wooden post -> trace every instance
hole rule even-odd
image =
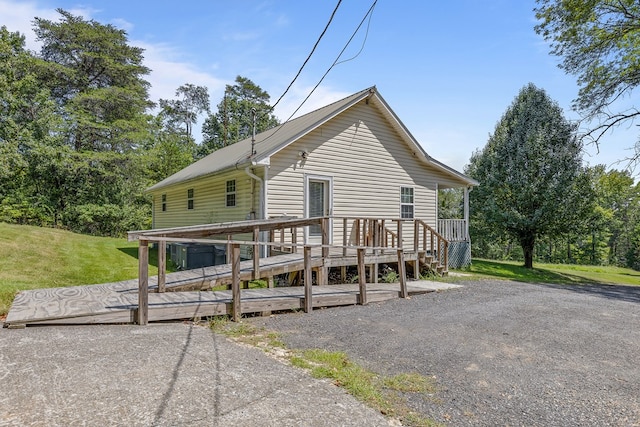
[[[366,283],[366,274],[364,261],[365,253],[365,248],[358,248],[357,252],[358,268],[359,290],[359,302],[362,306],[367,304]]]
[[[444,271],[448,271],[448,241],[445,240],[444,243]]]
[[[402,228],[403,223],[402,220],[398,220],[397,231],[397,248],[403,248]]]
[[[293,253],[297,253],[297,245],[296,247],[297,241],[297,229],[296,227],[292,227],[291,231],[292,235],[291,239],[293,245],[291,251]]]
[[[423,227],[423,245],[422,247],[425,252],[427,248],[427,227]]]
[[[138,300],[137,323],[140,325],[147,325],[148,321],[148,268],[149,252],[148,241],[141,238],[139,240],[139,252],[138,256],[139,262],[139,267]]]
[[[416,280],[420,279],[420,263],[418,255],[419,248],[420,232],[420,222],[416,219],[414,219],[414,251],[416,258],[413,263],[414,277]]]
[[[373,243],[373,247],[380,247],[380,236],[378,220],[373,218],[372,223],[373,238],[372,236]],[[378,283],[378,273],[379,267],[377,262],[372,264],[370,268],[370,279],[372,283]],[[372,250],[375,256],[381,252],[377,249]]]
[[[343,220],[343,244],[342,253],[343,257],[347,257],[347,246],[349,242],[348,235],[349,231],[348,230],[348,218],[344,217]],[[341,283],[346,283],[347,273],[347,266],[341,266],[340,271]]]
[[[343,257],[347,257],[347,252],[348,234],[347,223],[348,219],[346,218],[347,217],[343,218],[343,249],[342,251]]]
[[[407,296],[406,271],[403,249],[399,248],[397,251],[398,259],[398,272],[400,283],[400,298],[406,298]]]
[[[381,242],[382,242],[380,246],[384,247],[388,247],[388,243],[386,230],[385,225],[385,221],[383,218],[380,223],[380,230]]]
[[[325,267],[326,260],[329,256],[330,232],[330,219],[326,217],[321,220],[322,240],[322,247],[321,251],[322,257],[322,266],[318,270],[319,275],[318,280],[318,285],[328,285],[328,267]]]
[[[260,232],[259,227],[254,227],[253,230],[253,277],[254,280],[258,280],[260,277],[260,245],[259,247]]]
[[[241,302],[240,279],[240,244],[235,243],[231,244],[232,284],[232,317],[235,322],[239,322],[241,319]]]
[[[359,246],[362,245],[362,244],[360,240],[360,219],[358,218],[356,219],[354,219],[355,237],[355,246]]]
[[[304,293],[305,294],[304,301],[304,311],[307,313],[311,312],[313,308],[312,297],[312,276],[311,253],[311,247],[304,245]]]
[[[322,257],[325,258],[329,256],[329,252],[330,236],[329,237],[330,227],[329,218],[325,217],[321,220],[322,243]]]
[[[226,251],[226,262],[227,264],[231,264],[232,262],[232,247],[230,242],[232,239],[232,235],[227,235],[227,242],[228,240]]]
[[[432,231],[430,231],[430,254],[431,256],[435,256],[434,251],[434,235]]]
[[[281,228],[280,233],[280,243],[284,243],[285,241],[285,229],[283,228]],[[282,252],[284,252],[284,246],[280,246],[279,249]]]
[[[363,246],[367,246],[370,242],[369,236],[368,233],[368,219],[364,218],[362,222],[362,230],[363,242]]]
[[[161,293],[165,292],[166,276],[166,242],[167,241],[163,240],[158,242],[158,277],[157,275],[158,281],[158,292]]]
[[[269,233],[269,243],[274,243],[275,241],[275,230],[270,230]],[[267,250],[267,257],[271,257],[273,255],[272,252],[274,248],[272,245],[268,245]]]

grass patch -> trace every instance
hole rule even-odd
[[[461,280],[470,280],[481,278],[494,278],[505,279],[523,282],[536,283],[569,284],[607,284],[630,285],[640,285],[640,272],[630,269],[611,266],[597,266],[562,264],[554,264],[534,263],[534,269],[524,268],[521,262],[511,261],[500,261],[480,259],[473,259],[471,267],[462,271],[467,274]]]
[[[0,316],[6,315],[15,295],[21,290],[82,285],[119,281],[136,278],[138,274],[137,242],[127,242],[126,239],[99,237],[77,234],[65,230],[0,223],[0,265]],[[157,275],[157,251],[153,248],[150,252],[150,275]]]
[[[314,378],[331,380],[334,384],[343,388],[357,399],[385,415],[397,418],[406,426],[421,427],[440,426],[432,420],[412,411],[407,407],[404,395],[408,393],[419,393],[430,399],[436,390],[434,379],[416,373],[402,374],[390,377],[380,376],[351,361],[344,352],[331,352],[320,349],[296,350],[286,350],[285,346],[278,334],[245,322],[232,322],[229,316],[217,316],[209,320],[209,325],[212,330],[226,336],[235,341],[260,348],[282,360],[286,361],[292,365],[309,371]]]

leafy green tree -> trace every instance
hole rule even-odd
[[[87,150],[124,152],[138,145],[147,125],[146,111],[152,104],[148,98],[149,83],[142,78],[150,71],[143,64],[143,49],[129,45],[126,32],[111,25],[104,25],[92,20],[88,21],[61,9],[56,9],[61,16],[59,23],[35,17],[34,28],[38,40],[42,42],[38,71],[42,82],[47,84],[54,99],[59,107],[66,126],[67,143],[77,151]]]
[[[633,251],[634,230],[640,222],[640,198],[639,187],[634,185],[634,181],[629,171],[612,170],[600,175],[598,182],[598,206],[607,213],[608,220],[606,224],[609,232],[608,247],[608,260],[611,264],[623,266],[631,266],[627,261],[628,254]]]
[[[561,68],[566,72],[577,76],[580,89],[578,97],[574,102],[574,108],[584,114],[588,120],[597,119],[598,124],[586,135],[597,142],[609,129],[638,118],[640,111],[635,108],[617,112],[611,110],[612,104],[631,93],[640,82],[640,3],[635,0],[596,0],[578,1],[556,0],[537,0],[539,6],[536,10],[536,16],[540,23],[534,29],[551,43],[551,53],[562,58]],[[637,162],[640,158],[640,142],[636,142],[635,154],[630,160]]]
[[[52,223],[51,210],[42,203],[42,198],[34,190],[35,185],[29,175],[29,153],[39,145],[44,144],[55,145],[59,140],[58,136],[60,123],[48,90],[33,72],[38,60],[25,50],[23,36],[18,33],[9,32],[6,27],[0,27],[0,220],[4,221],[39,225]]]
[[[203,139],[201,156],[251,136],[253,129],[253,116],[252,109],[256,110],[256,134],[278,125],[278,120],[272,112],[269,102],[270,98],[269,94],[249,79],[238,75],[235,80],[235,84],[226,86],[224,97],[217,106],[217,113],[208,116],[203,125]]]
[[[193,125],[197,122],[198,116],[203,113],[209,113],[210,109],[208,89],[203,86],[198,86],[188,83],[181,86],[177,89],[175,94],[178,99],[170,100],[160,99],[159,104],[162,109],[162,115],[165,119],[168,127],[174,130],[178,133],[183,132],[187,138],[193,139],[192,134]]]
[[[523,252],[525,267],[532,268],[536,240],[545,235],[567,233],[577,228],[591,207],[593,198],[589,180],[582,166],[581,145],[574,134],[575,127],[565,119],[559,106],[542,90],[531,83],[522,89],[497,125],[486,146],[472,157],[467,173],[481,183],[470,195],[473,210],[497,235],[503,230],[520,244]]]
[[[158,182],[189,165],[194,161],[194,157],[197,147],[193,139],[189,138],[180,130],[166,124],[164,115],[162,112],[155,118],[153,136],[145,146],[144,155],[145,157],[147,176],[150,185],[154,183]]]

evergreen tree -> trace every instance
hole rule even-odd
[[[485,225],[498,236],[504,231],[519,243],[523,250],[525,267],[532,268],[536,240],[546,235],[571,233],[582,226],[587,213],[592,207],[593,195],[587,175],[582,167],[581,146],[574,134],[575,127],[565,119],[559,106],[542,90],[530,84],[522,89],[497,125],[495,131],[482,151],[473,156],[466,172],[481,183],[470,195],[474,220]]]

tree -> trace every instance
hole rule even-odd
[[[59,141],[59,130],[60,120],[56,113],[55,104],[50,100],[49,92],[33,71],[38,60],[24,48],[24,36],[10,32],[4,26],[0,28],[0,220],[4,221],[39,225],[52,223],[51,210],[43,203],[40,195],[35,192],[34,183],[29,174],[29,153],[41,144],[56,145]]]
[[[640,4],[635,0],[597,0],[577,1],[555,0],[536,0],[540,6],[536,10],[536,16],[540,23],[535,27],[536,31],[551,43],[551,53],[562,58],[560,66],[566,73],[576,75],[580,86],[579,94],[573,105],[574,109],[584,114],[587,120],[598,119],[598,124],[585,135],[597,143],[607,131],[626,122],[632,122],[640,115],[640,111],[636,108],[618,112],[610,112],[612,104],[626,95],[630,95],[640,82]],[[640,141],[636,141],[635,155],[630,159],[634,165],[640,158]]]
[[[474,154],[467,169],[468,174],[479,181],[480,185],[470,195],[472,211],[499,236],[503,230],[519,243],[523,250],[525,267],[532,268],[535,243],[540,236],[570,232],[580,225],[593,200],[588,177],[582,168],[581,145],[574,134],[575,127],[565,119],[559,106],[542,90],[530,83],[522,89],[497,125],[495,131],[482,151]]]
[[[611,264],[632,267],[627,258],[634,245],[634,230],[640,222],[640,187],[634,185],[634,180],[628,171],[611,170],[598,176],[597,186],[598,206],[607,213],[608,247],[609,251],[608,260]]]
[[[278,120],[272,112],[269,102],[270,98],[269,94],[249,79],[238,75],[235,80],[236,84],[226,86],[224,97],[217,106],[217,112],[206,119],[202,130],[204,155],[223,147],[234,143],[251,136],[253,129],[253,118],[252,109],[256,110],[256,134],[278,125]]]
[[[179,87],[176,91],[176,96],[181,98],[174,100],[170,100],[160,99],[159,103],[168,126],[174,129],[178,132],[180,128],[188,138],[192,139],[192,127],[197,121],[199,115],[205,112],[209,113],[210,109],[208,89],[203,86],[198,86],[188,83]]]
[[[37,69],[42,82],[47,84],[65,122],[67,143],[77,151],[87,150],[124,152],[138,145],[147,125],[146,110],[153,105],[148,98],[149,83],[142,78],[150,71],[143,64],[143,49],[128,45],[126,32],[109,25],[104,25],[92,20],[87,21],[64,10],[56,9],[61,16],[59,23],[35,17],[34,30],[38,39],[42,44],[40,55],[41,60]]]

